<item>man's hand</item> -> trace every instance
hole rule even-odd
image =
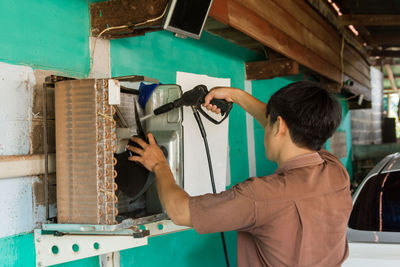
[[[227,101],[236,103],[257,120],[264,129],[267,123],[266,114],[266,104],[244,91],[236,88],[230,87],[214,87],[207,95],[205,98],[205,102],[203,106],[215,113],[219,114],[222,111],[215,105],[210,104],[210,102],[213,98],[218,99],[223,99]]]
[[[127,149],[139,155],[140,156],[133,156],[128,159],[131,161],[135,161],[140,163],[147,169],[153,173],[156,167],[163,164],[167,164],[166,159],[162,151],[156,142],[153,135],[150,132],[147,136],[150,144],[148,144],[140,138],[135,137],[131,137],[131,140],[143,148],[140,148],[131,146],[127,146]]]
[[[191,217],[189,207],[189,195],[180,187],[175,182],[173,175],[162,151],[156,143],[153,135],[150,132],[147,136],[149,141],[149,145],[143,140],[136,137],[132,137],[131,140],[141,146],[141,148],[130,146],[127,147],[127,149],[139,155],[130,157],[129,160],[139,162],[147,169],[155,174],[157,190],[161,203],[166,210],[168,215],[175,224],[179,225],[192,226]]]
[[[221,110],[215,105],[210,104],[210,101],[215,98],[216,99],[223,99],[229,102],[235,102],[235,99],[237,92],[240,89],[229,87],[214,87],[214,88],[210,90],[210,91],[205,98],[205,103],[202,105],[213,112],[217,114],[221,113]]]

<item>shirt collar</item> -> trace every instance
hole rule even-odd
[[[292,158],[282,164],[281,165],[275,172],[276,174],[280,174],[289,170],[297,168],[309,166],[316,165],[323,163],[324,161],[321,157],[318,152],[314,152],[316,153],[312,153],[300,155]]]

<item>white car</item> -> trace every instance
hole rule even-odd
[[[400,266],[400,153],[396,153],[387,156],[372,169],[357,189],[353,196],[353,209],[349,221],[347,234],[349,243],[349,258],[344,262],[343,266],[358,266],[362,267],[375,266],[380,266],[388,267],[395,266]]]

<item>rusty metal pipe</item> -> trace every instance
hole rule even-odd
[[[4,156],[0,156],[0,179],[5,178],[11,178],[29,176],[33,176],[38,175],[45,174],[45,154],[33,154],[31,155],[20,155]],[[55,173],[56,168],[55,165],[56,165],[55,154],[49,154],[48,161],[48,173]]]

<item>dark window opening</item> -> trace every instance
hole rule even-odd
[[[368,181],[363,187],[355,203],[350,217],[349,224],[350,228],[358,230],[377,231],[396,232],[400,231],[400,172],[393,172],[389,174],[380,174],[369,179]]]

